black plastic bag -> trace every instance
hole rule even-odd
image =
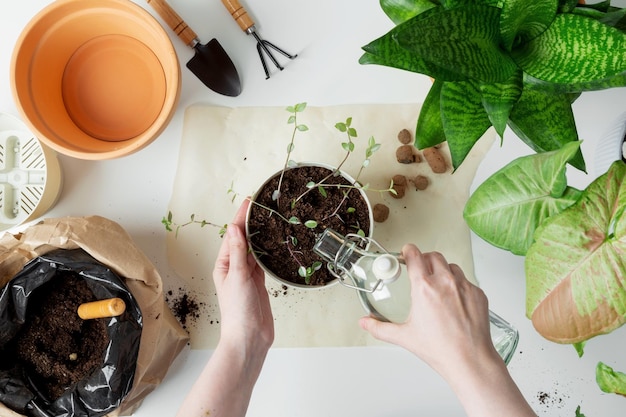
[[[82,277],[97,299],[120,297],[126,304],[126,310],[121,316],[108,319],[107,332],[110,340],[107,349],[103,354],[102,367],[66,391],[62,396],[51,402],[45,399],[29,381],[29,377],[18,364],[0,369],[0,402],[18,413],[35,417],[78,416],[98,417],[108,414],[117,408],[131,389],[133,384],[142,329],[142,314],[132,294],[117,275],[82,249],[58,249],[30,261],[0,292],[0,352],[18,333],[25,321],[29,301],[37,289],[61,274],[70,271]]]

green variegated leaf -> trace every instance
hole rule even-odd
[[[605,14],[601,11],[597,10],[590,7],[575,7],[572,11],[571,13],[574,14],[597,20],[600,20],[604,15]]]
[[[476,5],[476,4],[480,5],[496,7],[501,7],[502,0],[439,0],[442,6],[447,9],[451,9],[464,6],[471,5]]]
[[[412,72],[428,75],[436,79],[447,80],[462,80],[464,77],[452,71],[445,69],[425,60],[424,58],[400,46],[395,38],[397,33],[401,30],[403,25],[398,25],[386,34],[362,47],[365,52],[359,59],[359,64],[371,64],[380,65],[405,70]]]
[[[450,150],[453,168],[458,168],[477,141],[491,125],[490,121],[482,104],[482,96],[476,83],[467,81],[468,82],[444,82],[441,93],[441,115],[444,133]]]
[[[577,5],[578,4],[578,0],[559,0],[559,4],[558,8],[559,12],[564,13],[568,13],[572,11]]]
[[[578,141],[578,135],[571,106],[571,96],[566,94],[550,94],[539,90],[525,89],[510,115],[509,125],[516,135],[536,152],[546,152],[560,149],[564,145],[570,142]],[[585,163],[581,151],[569,162],[576,168],[585,171]]]
[[[435,80],[429,91],[420,111],[416,127],[415,136],[415,145],[419,150],[437,145],[447,140],[446,139],[443,129],[440,101],[441,91],[444,81]]]
[[[626,396],[626,374],[615,370],[609,366],[601,362],[599,362],[596,367],[596,381],[602,392],[620,394],[618,395]]]
[[[512,51],[512,56],[520,67],[531,76],[549,82],[565,84],[589,82],[609,78],[626,71],[626,34],[618,30],[593,19],[573,14],[558,14],[547,30],[536,38],[520,46]]]
[[[429,9],[437,6],[437,4],[429,0],[380,0],[380,6],[387,16],[396,24],[401,23]]]
[[[501,83],[480,84],[480,90],[482,97],[482,102],[490,120],[496,131],[502,138],[508,122],[512,109],[519,99],[522,93],[522,71],[517,71],[507,82]]]
[[[491,176],[476,189],[467,202],[464,211],[464,218],[472,231],[489,243],[518,255],[524,255],[532,243],[536,228],[547,218],[562,211],[577,201],[581,192],[573,188],[567,186],[566,171],[566,163],[576,154],[580,143],[574,142],[564,146],[561,150],[518,158]]]
[[[449,71],[483,82],[501,82],[507,80],[517,69],[515,63],[499,46],[500,37],[499,32],[500,8],[480,5],[468,5],[448,10],[439,7],[428,10],[396,27],[395,37],[400,46],[423,59]]]
[[[552,22],[555,17],[557,12],[558,0],[535,1],[521,0],[507,0],[503,5],[500,20],[500,31],[503,44],[506,50],[510,51],[519,44],[525,43],[543,33]]]
[[[613,10],[607,12],[599,21],[603,23],[614,28],[618,29],[623,32],[626,30],[626,8],[621,9]]]
[[[576,203],[562,212],[547,219],[535,232],[535,241],[528,250],[525,261],[526,279],[526,312],[538,332],[548,339],[562,343],[577,343],[597,335],[610,332],[623,324],[626,318],[626,218],[623,214],[626,207],[626,163],[616,160],[607,172],[591,183]]]
[[[626,86],[626,72],[604,79],[596,80],[588,82],[562,84],[547,82],[533,77],[527,74],[524,74],[524,83],[526,89],[539,90],[552,94],[557,93],[578,93],[586,91],[593,91]]]

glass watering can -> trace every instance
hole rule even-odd
[[[351,234],[344,236],[330,229],[326,229],[318,239],[313,250],[326,261],[329,270],[343,286],[356,290],[360,301],[366,312],[379,320],[393,322],[403,322],[408,316],[411,303],[410,296],[410,285],[403,259],[399,254],[389,252],[373,239]],[[490,327],[492,342],[507,365],[513,355],[519,339],[518,331],[493,312],[489,311]]]

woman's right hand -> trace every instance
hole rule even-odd
[[[490,338],[487,298],[482,290],[468,281],[458,265],[449,263],[439,252],[421,253],[415,245],[407,244],[402,250],[411,284],[411,292],[412,304],[410,314],[405,322],[398,324],[381,322],[369,317],[361,319],[360,325],[378,339],[401,346],[414,353],[445,377],[450,368],[456,368],[458,362],[464,362],[475,357],[499,358]]]
[[[398,345],[412,352],[426,362],[446,380],[458,397],[469,417],[525,417],[536,416],[517,387],[491,341],[488,304],[486,296],[482,290],[468,281],[458,265],[448,263],[439,252],[421,253],[415,245],[406,244],[402,251],[406,264],[411,285],[412,307],[405,323],[391,323],[381,322],[371,317],[361,318],[360,325],[377,339]]]

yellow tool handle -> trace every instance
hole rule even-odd
[[[254,25],[254,21],[250,18],[246,11],[237,0],[222,0],[222,2],[233,18],[244,32],[248,32]]]
[[[186,45],[194,47],[198,41],[197,39],[197,35],[185,22],[165,0],[146,0],[175,33]]]
[[[80,318],[84,320],[102,318],[115,317],[123,314],[126,308],[125,302],[119,298],[110,298],[112,299],[107,299],[91,302],[81,304],[78,308],[78,314]]]

